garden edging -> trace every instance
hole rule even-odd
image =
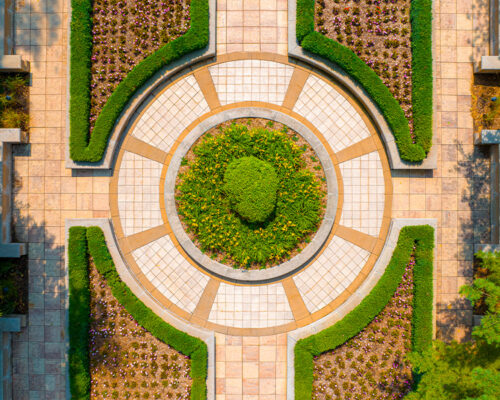
[[[438,224],[436,219],[427,219],[393,218],[391,223],[385,244],[381,253],[369,275],[355,292],[350,296],[348,300],[334,311],[321,319],[314,322],[302,328],[292,331],[287,334],[287,400],[295,400],[295,346],[298,341],[318,333],[340,321],[360,304],[363,299],[370,293],[384,273],[391,259],[397,244],[400,232],[406,226],[429,225],[436,231]],[[435,299],[433,300],[433,338],[435,338],[436,327],[434,318],[436,310]],[[433,270],[433,290],[436,291],[436,263],[434,263]],[[437,250],[437,236],[434,234],[434,258],[436,258]]]
[[[397,148],[395,138],[385,119],[380,110],[374,101],[360,84],[353,79],[345,72],[324,58],[305,52],[298,42],[296,32],[296,24],[297,0],[288,0],[288,55],[292,57],[307,63],[325,72],[334,79],[345,85],[363,106],[374,122],[383,140],[391,169],[422,169],[424,170],[437,168],[437,149],[435,145],[431,147],[427,156],[421,163],[416,164],[410,163],[402,159]],[[434,120],[433,127],[437,126]]]
[[[120,115],[116,120],[105,148],[103,157],[97,162],[84,162],[74,161],[70,156],[71,119],[69,111],[66,117],[66,145],[65,150],[66,168],[77,169],[111,169],[114,161],[115,151],[121,140],[122,134],[125,130],[131,119],[144,100],[160,86],[171,79],[174,79],[176,74],[183,70],[190,71],[190,66],[200,63],[215,56],[216,54],[216,0],[207,0],[209,8],[209,33],[208,46],[203,49],[194,51],[183,56],[164,66],[149,79],[145,84],[140,87],[123,107]],[[70,63],[68,63],[67,72],[67,97],[66,99],[67,109],[70,110],[70,100],[71,94],[69,89],[71,80]],[[68,54],[70,54],[71,16],[72,11],[71,0],[68,4]]]
[[[199,265],[213,274],[224,279],[240,283],[266,283],[283,278],[296,272],[316,255],[330,235],[334,222],[337,210],[338,194],[337,178],[333,164],[326,149],[318,138],[303,124],[291,117],[279,111],[255,107],[242,107],[223,111],[203,121],[193,128],[183,140],[173,155],[168,168],[165,180],[165,190],[164,197],[166,214],[171,228],[179,243],[190,257]],[[265,270],[245,270],[235,269],[222,264],[208,257],[196,247],[184,230],[180,221],[175,203],[175,187],[176,177],[183,158],[197,139],[207,131],[223,122],[234,119],[249,117],[263,118],[283,123],[304,137],[314,150],[323,166],[328,188],[328,199],[324,219],[313,239],[303,251],[296,256],[281,264]]]
[[[69,228],[78,226],[87,227],[97,226],[101,229],[106,240],[106,244],[118,274],[123,283],[127,286],[138,299],[154,313],[164,321],[178,330],[202,340],[207,345],[208,351],[207,376],[207,399],[215,399],[215,337],[214,333],[184,322],[161,306],[150,296],[149,292],[138,283],[124,263],[119,251],[113,231],[110,220],[103,218],[98,218],[94,219],[66,219],[65,224],[65,233],[66,241],[69,237]],[[66,296],[66,329],[69,329],[69,298]],[[67,272],[68,270],[68,244],[65,247],[65,266]],[[68,354],[69,346],[69,339],[67,336],[66,341],[66,354]],[[67,288],[69,283],[69,275],[65,274]],[[69,364],[66,373],[69,383]]]

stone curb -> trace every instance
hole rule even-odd
[[[328,74],[330,78],[343,84],[363,106],[375,124],[384,144],[391,168],[407,170],[412,169],[421,169],[425,170],[437,168],[437,147],[433,145],[426,159],[421,164],[415,164],[407,162],[401,159],[396,145],[394,136],[377,106],[371,98],[365,91],[360,84],[355,81],[341,69],[325,59],[316,56],[311,53],[306,53],[298,43],[296,37],[296,0],[288,0],[288,55],[293,58],[297,59],[317,68]],[[432,126],[436,127],[435,122]]]
[[[208,350],[207,393],[207,399],[211,400],[215,399],[215,337],[214,332],[208,331],[190,324],[180,319],[156,301],[147,290],[141,286],[124,262],[119,250],[113,230],[111,220],[104,218],[98,218],[94,219],[65,219],[65,236],[67,241],[69,237],[69,228],[76,226],[85,226],[83,227],[97,226],[101,228],[104,234],[108,248],[120,277],[123,281],[138,298],[157,315],[165,321],[177,329],[189,334],[202,340],[207,344]],[[66,242],[65,251],[65,272],[66,287],[68,287],[68,246]],[[69,329],[68,323],[69,299],[66,295],[65,309],[66,307],[66,329]],[[69,342],[66,338],[66,362],[69,348]],[[67,385],[67,399],[71,398],[69,391],[69,385]],[[69,367],[66,370],[69,383]]]
[[[268,283],[277,280],[294,273],[314,258],[329,236],[335,219],[338,197],[338,190],[337,179],[332,161],[326,149],[314,133],[301,123],[293,118],[281,112],[264,108],[254,107],[242,107],[221,112],[198,124],[186,137],[181,143],[174,154],[168,168],[165,181],[165,208],[167,217],[173,232],[180,244],[189,256],[201,267],[213,274],[228,281],[244,284]],[[310,244],[300,253],[291,259],[277,266],[264,270],[246,270],[234,269],[209,258],[196,247],[182,227],[175,204],[175,181],[183,158],[195,142],[208,130],[226,121],[238,118],[247,118],[249,117],[257,117],[276,121],[284,124],[297,132],[306,139],[316,153],[324,169],[328,191],[328,197],[326,211],[321,225]]]
[[[179,73],[188,73],[195,69],[193,66],[206,60],[216,56],[216,0],[209,0],[209,45],[204,49],[198,50],[185,55],[164,67],[153,76],[148,82],[138,89],[132,98],[124,108],[114,127],[103,158],[100,162],[95,163],[81,162],[75,162],[70,158],[69,149],[70,125],[70,116],[68,111],[66,119],[66,144],[65,148],[66,168],[77,169],[112,169],[116,151],[130,122],[133,118],[136,112],[150,95],[154,94],[163,84],[174,78]],[[67,72],[67,91],[66,102],[67,110],[69,110],[70,94],[70,64],[68,61]],[[69,42],[71,14],[71,2],[68,2],[68,42],[67,51],[70,56],[70,46]]]
[[[287,400],[294,400],[294,386],[295,382],[294,359],[294,349],[297,341],[315,334],[338,322],[357,306],[371,291],[383,274],[391,258],[397,243],[401,229],[406,226],[425,225],[431,225],[436,231],[438,224],[436,219],[429,219],[393,218],[391,223],[384,247],[372,270],[357,290],[339,307],[331,313],[324,317],[302,328],[292,331],[287,334]],[[434,296],[433,317],[433,336],[435,339],[435,319],[436,305]],[[433,285],[435,294],[437,281],[436,276],[436,262],[434,262]],[[435,245],[434,252],[434,258],[436,261],[437,249],[437,236],[435,233],[434,238]]]

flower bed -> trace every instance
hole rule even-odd
[[[315,29],[329,38],[343,44],[353,51],[369,66],[374,70],[401,105],[410,124],[410,131],[413,135],[413,124],[411,102],[411,66],[412,58],[410,37],[411,33],[410,14],[410,8],[411,0],[397,0],[389,2],[383,2],[375,0],[317,0],[315,11]]]
[[[248,119],[249,127],[240,123],[228,124],[213,129],[199,139],[185,158],[177,179],[176,190],[177,208],[185,229],[200,248],[222,263],[241,268],[261,268],[273,266],[294,255],[307,245],[320,224],[326,203],[326,184],[321,165],[311,148],[301,137],[283,125],[268,121],[266,128],[256,126],[263,121]],[[248,210],[247,198],[235,205],[235,199],[242,197],[232,191],[246,191],[231,179],[234,171],[227,171],[227,166],[236,160],[262,162],[267,169],[274,170],[277,178],[277,189],[272,193],[255,193],[263,189],[263,183],[253,190],[253,202],[258,199],[260,209]],[[264,206],[266,201],[272,201],[272,207]],[[243,186],[254,183],[240,181]],[[272,175],[268,174],[262,179],[270,179]],[[274,182],[267,182],[269,190]],[[249,216],[260,216],[253,221]]]
[[[315,30],[315,0],[297,0],[297,15],[296,32],[297,38],[302,48],[335,64],[342,69],[360,84],[377,105],[394,135],[399,152],[402,159],[411,162],[420,162],[424,160],[432,145],[432,42],[431,38],[432,26],[432,2],[428,0],[412,0],[410,11],[411,33],[411,109],[413,120],[413,137],[403,109],[377,74],[349,48]],[[366,22],[359,17],[359,26],[351,26],[354,18],[350,21],[351,31],[355,31],[359,28],[363,29],[362,35],[366,30]],[[387,45],[393,50],[396,44],[394,39],[388,39]],[[342,27],[346,27],[345,20],[339,23],[339,28],[342,34]],[[379,0],[373,0],[372,4],[377,4]],[[339,0],[339,4],[344,4],[344,0]],[[356,50],[356,39],[353,44]]]
[[[381,313],[366,327],[356,336],[334,350],[322,354],[314,359],[314,372],[313,399],[349,399],[362,400],[367,398],[376,399],[394,399],[401,398],[411,390],[412,374],[410,363],[406,360],[406,356],[411,350],[411,327],[413,292],[413,268],[415,263],[413,258],[407,265],[400,284],[394,295]]]
[[[19,128],[23,131],[28,131],[29,123],[29,100],[28,75],[15,73],[0,73],[0,128]]]
[[[176,351],[153,336],[135,321],[135,320],[113,296],[109,287],[93,265],[90,268],[90,320],[89,341],[91,385],[91,398],[116,398],[167,399],[171,398],[180,399],[189,399],[191,386],[189,358]]]
[[[349,341],[357,335],[371,323],[380,319],[380,314],[399,288],[408,289],[400,285],[413,253],[415,262],[413,266],[413,293],[411,325],[406,331],[411,333],[411,351],[422,352],[432,344],[433,272],[434,229],[429,226],[405,227],[401,230],[396,248],[384,273],[370,293],[355,309],[334,325],[314,335],[298,341],[295,347],[295,399],[308,399],[313,398],[314,373],[314,358],[338,348],[347,342],[353,344],[358,340]],[[366,353],[363,362],[370,362],[371,355],[377,355],[378,359],[382,358],[383,354]],[[350,389],[349,383],[343,381],[341,387],[343,391]],[[366,334],[375,333],[366,331],[357,339],[361,338]],[[403,338],[406,343],[402,346],[407,350],[407,338]],[[380,322],[374,322],[373,326],[380,326]],[[362,368],[363,375],[369,372]],[[343,388],[343,383],[347,383],[347,389]],[[389,354],[388,360],[396,353]],[[356,390],[361,391],[361,383]],[[352,360],[348,364],[352,369]],[[389,336],[388,341],[395,340]],[[405,315],[406,320],[410,315]]]
[[[185,34],[169,42],[158,49],[135,66],[115,88],[105,103],[96,121],[90,137],[91,115],[92,53],[93,46],[92,21],[92,0],[72,0],[72,12],[70,44],[71,48],[70,65],[70,155],[72,160],[80,162],[99,162],[105,154],[108,140],[117,119],[126,105],[136,92],[140,88],[162,68],[184,55],[203,48],[208,44],[209,31],[208,27],[209,17],[208,0],[190,0],[190,28]]]
[[[90,399],[91,388],[101,391],[99,399],[105,396],[101,393],[106,390],[110,398],[116,398],[113,393],[119,385],[113,376],[114,371],[118,379],[122,373],[126,372],[129,378],[121,382],[120,390],[130,391],[135,399],[137,392],[142,393],[142,398],[150,398],[148,393],[160,391],[159,386],[166,392],[173,393],[173,380],[177,381],[175,391],[183,390],[182,396],[187,395],[185,390],[188,379],[180,376],[187,371],[186,358],[182,358],[179,366],[180,355],[175,361],[172,357],[176,355],[166,345],[170,346],[190,359],[191,399],[201,400],[206,398],[207,348],[203,341],[178,330],[166,323],[142,303],[121,280],[116,270],[109,252],[101,229],[96,227],[72,227],[69,232],[68,245],[69,289],[69,362],[70,388],[72,399]],[[132,363],[133,368],[125,371],[121,358],[117,372],[112,370],[113,357],[125,357],[124,353],[116,354],[119,343],[127,342],[131,338],[123,339],[124,328],[133,336],[140,336],[139,340],[132,338],[127,356],[134,359],[135,341],[138,345],[136,354],[141,358],[139,366],[139,371]],[[91,366],[96,367],[95,362],[101,360],[105,363],[104,358],[108,359],[106,380],[97,380],[91,383]],[[100,313],[100,320],[96,320],[96,315],[91,315],[91,306],[107,308],[107,328],[102,325],[104,314]],[[96,350],[96,346],[104,346],[104,350],[109,352],[106,357],[94,358],[94,353],[89,354],[89,350]],[[147,377],[155,368],[153,361],[157,363],[158,386],[152,386],[155,381],[144,378],[143,370]],[[168,356],[169,361],[161,357],[166,362],[153,360],[155,351],[151,344],[157,346],[156,353]],[[96,274],[89,266],[89,255],[92,260],[99,275],[98,284]],[[100,286],[96,292],[93,301],[91,295],[91,284]],[[176,371],[180,374],[169,379],[166,371]],[[116,311],[120,312],[120,322],[116,325]],[[118,331],[118,335],[103,337],[101,336]],[[141,359],[145,353],[149,353],[148,360]],[[169,382],[166,388],[159,382]],[[143,347],[144,343],[149,347],[146,351]],[[117,302],[112,304],[111,295]],[[164,342],[160,350],[159,341]],[[164,371],[167,378],[161,378]],[[109,386],[109,390],[105,386],[104,381]],[[138,385],[133,388],[133,381]],[[99,383],[99,390],[94,386]],[[96,298],[100,305],[96,306]]]
[[[117,86],[130,71],[145,58],[161,47],[185,33],[189,26],[189,18],[190,0],[170,0],[166,2],[161,2],[150,0],[94,0],[92,14],[92,30],[93,40],[91,60],[91,98],[90,127],[91,131],[98,116],[108,98]]]

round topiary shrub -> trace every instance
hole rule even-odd
[[[264,128],[250,128],[244,125],[231,124],[219,130],[215,129],[204,135],[192,148],[183,161],[176,183],[176,201],[178,213],[184,228],[194,242],[203,252],[222,263],[238,268],[262,268],[277,265],[304,248],[319,227],[326,203],[326,187],[321,180],[322,172],[321,165],[308,145],[293,132],[284,127],[281,131]]]
[[[278,184],[278,179],[274,168],[268,163],[251,156],[234,160],[228,165],[224,177],[224,190],[227,195],[233,210],[237,212],[242,218],[252,223],[263,223],[275,209],[276,201],[276,195]]]

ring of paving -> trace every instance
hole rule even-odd
[[[216,63],[201,66],[165,82],[146,99],[127,128],[115,165],[110,191],[110,203],[114,230],[124,261],[140,285],[161,305],[182,318],[205,328],[233,335],[265,335],[289,331],[309,324],[333,311],[351,296],[369,274],[382,249],[389,228],[392,196],[392,186],[388,161],[381,140],[369,117],[345,88],[312,70],[288,62],[286,57],[262,53],[252,53],[251,58],[241,58],[236,54],[219,57]],[[171,168],[189,148],[190,138],[225,120],[264,115],[271,119],[284,119],[312,135],[306,139],[311,143],[318,142],[333,169],[329,195],[336,197],[331,201],[330,224],[321,223],[321,239],[314,251],[292,268],[271,274],[283,265],[262,271],[248,271],[265,277],[253,279],[218,273],[205,265],[207,260],[197,260],[186,253],[187,243],[176,235],[167,212],[175,211],[175,204],[167,199],[168,188],[175,176],[175,168]],[[223,266],[230,271],[246,273]]]

